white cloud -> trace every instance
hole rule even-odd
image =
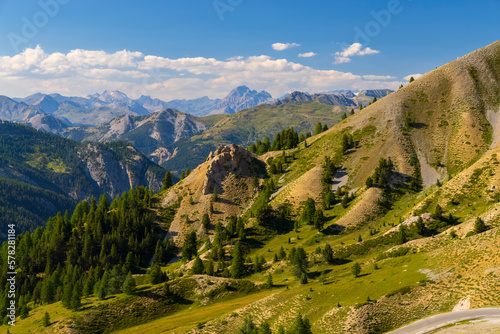
[[[335,59],[335,60],[334,64],[338,64],[347,63],[351,62],[351,59],[347,57],[336,56]]]
[[[405,81],[409,81],[412,76],[415,79],[417,79],[423,76],[423,74],[418,73],[416,74],[412,74],[405,77],[404,78]]]
[[[298,56],[298,57],[307,58],[313,57],[317,55],[317,54],[313,52],[309,52],[307,53],[300,53]]]
[[[15,97],[21,97],[38,92],[47,93],[57,92],[65,95],[84,96],[109,89],[123,91],[134,99],[144,94],[166,100],[206,96],[222,98],[237,85],[245,85],[258,90],[266,90],[274,96],[280,96],[289,91],[297,90],[314,92],[336,89],[350,89],[397,88],[401,83],[391,76],[375,75],[356,75],[351,73],[332,70],[321,70],[283,59],[276,59],[266,55],[247,57],[234,57],[224,60],[200,57],[182,58],[174,59],[124,50],[112,54],[104,51],[74,50],[67,53],[46,53],[40,46],[33,49],[27,49],[19,54],[11,57],[0,57],[0,94]]]
[[[272,43],[272,48],[277,51],[283,51],[287,49],[300,46],[300,44],[294,43],[274,43],[273,45]]]
[[[360,56],[376,54],[380,53],[380,51],[372,49],[368,47],[367,47],[363,49],[361,44],[359,43],[354,43],[349,46],[345,47],[341,52],[337,52],[333,55],[335,55],[335,59],[334,64],[338,64],[347,63],[351,61],[351,57],[356,56]]]

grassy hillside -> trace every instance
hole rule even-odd
[[[327,131],[303,141],[294,149],[256,156],[234,145],[219,148],[179,183],[155,196],[148,208],[155,216],[154,228],[160,231],[168,230],[169,259],[155,255],[155,264],[148,272],[145,258],[134,274],[140,288],[130,296],[117,293],[101,302],[109,306],[97,307],[91,302],[77,313],[57,318],[60,322],[40,331],[94,332],[146,333],[162,331],[168,333],[234,333],[251,322],[262,329],[268,324],[273,334],[282,330],[292,333],[304,316],[310,324],[312,333],[383,333],[424,317],[462,307],[471,308],[499,306],[498,279],[500,272],[499,238],[500,198],[499,185],[500,155],[500,41],[435,70],[335,125]],[[235,124],[251,124],[252,118],[244,119],[245,112],[219,120],[208,135],[193,137],[193,143],[215,146],[217,138],[254,136],[251,126],[243,127],[236,133],[229,131]],[[34,301],[31,316],[19,321],[16,330],[31,329],[43,310],[53,306]],[[313,105],[288,105],[292,119],[311,119],[299,110]],[[154,278],[157,263],[170,279],[160,285]],[[118,234],[111,225],[105,227],[110,235]],[[271,171],[271,162],[280,164],[282,168]],[[269,107],[254,110],[258,115]],[[332,110],[318,109],[320,115]],[[108,213],[111,218],[116,214],[112,208]]]

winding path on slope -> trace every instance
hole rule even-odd
[[[487,318],[496,318],[500,319],[500,308],[482,308],[480,309],[475,309],[451,312],[432,316],[415,322],[409,325],[388,333],[389,334],[419,334],[428,333],[444,326],[463,321],[468,320]]]

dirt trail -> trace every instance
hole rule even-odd
[[[492,126],[493,130],[493,139],[489,150],[491,150],[496,147],[499,143],[500,139],[500,109],[496,112],[492,110],[487,110],[486,115],[487,120],[489,121]]]
[[[349,177],[346,169],[345,168],[341,168],[336,172],[332,185],[332,191],[335,191],[340,188],[346,185]]]

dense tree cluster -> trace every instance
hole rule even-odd
[[[20,309],[32,301],[36,303],[51,303],[61,300],[64,306],[75,310],[79,308],[81,298],[94,293],[101,299],[108,295],[123,292],[131,293],[135,290],[132,273],[138,270],[140,266],[147,267],[154,253],[155,262],[165,262],[170,255],[165,253],[171,250],[170,245],[162,245],[163,235],[154,229],[153,217],[150,209],[152,192],[142,186],[124,193],[110,203],[104,194],[98,202],[93,199],[79,203],[71,216],[67,211],[64,215],[60,213],[49,220],[44,228],[37,228],[33,233],[25,232],[16,238],[19,274],[17,275],[18,293],[18,301]],[[7,271],[6,250],[8,243],[4,243],[0,265],[2,269],[1,279],[5,281]],[[2,286],[0,290],[0,304],[6,301],[6,289]],[[3,308],[0,317],[6,316]]]
[[[350,149],[354,148],[356,144],[351,134],[347,134],[345,133],[342,138],[342,153],[344,154]]]
[[[249,149],[252,153],[261,154],[265,153],[269,151],[278,151],[280,150],[296,148],[299,142],[299,136],[297,132],[291,127],[276,134],[273,142],[271,145],[269,138],[265,137],[263,141],[258,141],[250,146]]]
[[[389,179],[392,173],[395,169],[395,167],[390,157],[386,159],[384,158],[380,158],[378,166],[377,166],[373,175],[367,178],[366,182],[366,186],[369,187],[376,185],[380,187],[387,188],[389,185]]]

